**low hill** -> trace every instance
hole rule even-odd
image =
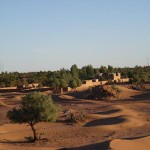
[[[89,99],[93,100],[91,99],[98,100],[121,100],[138,99],[143,97],[141,96],[145,96],[148,92],[147,90],[143,91],[139,91],[131,89],[129,86],[115,85],[105,85],[101,86],[89,87],[90,88],[83,91],[78,90],[77,92],[73,92],[66,94],[72,96],[75,98],[82,99]]]

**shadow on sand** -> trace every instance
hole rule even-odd
[[[115,117],[105,118],[101,119],[93,120],[85,124],[85,127],[90,127],[104,125],[112,125],[121,123],[126,121],[127,120],[123,117],[125,116],[119,116]]]
[[[93,101],[94,102],[88,101],[83,101],[79,99],[72,99],[62,98],[58,95],[51,95],[51,96],[54,101],[55,102],[63,105],[64,104],[92,104],[95,102]]]
[[[58,150],[109,150],[109,145],[110,141],[106,141],[104,142],[93,144],[87,145],[79,147],[67,148],[63,148]]]
[[[0,142],[0,143],[9,144],[17,144],[28,143],[32,143],[34,142],[24,141],[26,140],[18,141],[12,141],[5,139],[1,141]]]
[[[139,100],[150,100],[150,90],[147,90],[145,91],[141,94],[139,95],[131,96],[132,99]]]
[[[98,112],[95,114],[103,115],[107,115],[119,112],[122,110],[119,109],[113,109],[115,110],[111,110],[103,112]]]

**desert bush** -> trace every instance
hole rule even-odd
[[[115,98],[119,98],[120,94],[122,91],[122,90],[115,85],[113,85],[111,86],[112,94]]]
[[[76,114],[72,112],[70,112],[67,117],[66,121],[70,124],[76,124],[77,123],[86,121],[87,117],[87,115],[85,113],[81,112],[76,113]]]
[[[123,91],[117,87],[118,86],[113,85],[111,86],[112,90],[116,91],[117,93],[121,93]]]

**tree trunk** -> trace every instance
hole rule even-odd
[[[36,131],[33,124],[30,124],[33,134],[34,140],[33,138],[34,143],[37,139],[38,140]]]

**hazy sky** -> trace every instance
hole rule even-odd
[[[99,67],[102,65],[110,65],[123,67],[125,66],[146,65],[147,58],[150,57],[150,0],[0,0],[0,70],[9,71],[29,71],[52,70],[56,70],[62,68],[70,68],[71,64],[76,64],[80,67],[91,64],[95,67]]]

